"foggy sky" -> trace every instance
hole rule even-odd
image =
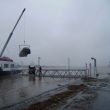
[[[41,58],[41,65],[57,65],[62,66],[60,65],[66,66],[67,64],[67,59],[70,58],[70,62],[71,66],[84,66],[86,62],[88,63],[92,62],[93,63],[90,58],[93,57],[97,58],[98,65],[107,65],[110,60],[110,30],[109,32],[110,26],[110,1],[108,0],[0,0],[0,14],[1,12],[0,21],[0,50],[2,49],[5,42],[7,38],[23,9],[24,8],[26,8],[26,12],[25,12],[16,29],[5,51],[4,55],[13,58],[16,62],[26,64],[34,63],[37,64],[39,55]],[[32,54],[25,58],[20,58],[18,54],[19,54],[19,49],[18,45],[24,44],[23,43],[24,39],[25,40],[27,45],[28,43],[31,47]]]

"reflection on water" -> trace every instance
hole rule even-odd
[[[26,76],[25,74],[25,76],[21,75],[12,75],[8,76],[0,76],[0,108],[6,106],[16,103],[17,103],[26,99],[37,95],[48,90],[53,89],[57,87],[62,84],[62,85],[67,83],[71,81],[70,79],[66,79],[52,78],[43,78],[41,77],[39,78],[33,75]]]
[[[20,74],[18,75],[2,76],[0,76],[0,108],[4,106],[5,106],[15,103],[22,101],[26,99],[37,95],[48,90],[55,88],[61,85],[66,84],[71,81],[74,81],[74,84],[76,80],[69,78],[71,79],[65,78],[66,79],[58,78],[51,78],[47,77],[45,78],[39,77],[41,78],[36,77],[33,75],[26,76],[26,75],[24,76]],[[110,68],[101,68],[103,67],[99,68],[98,69],[99,74],[104,73],[110,73]]]
[[[51,78],[47,77],[43,78],[41,77],[39,78],[33,75],[25,75],[17,74],[19,75],[15,74],[17,75],[4,76],[0,76],[0,108],[16,103],[17,103],[31,97],[36,96],[41,93],[51,89],[53,89],[61,85],[67,84],[68,83],[72,81],[72,82],[76,79],[60,78]],[[110,68],[106,69],[102,68],[98,68],[98,71],[101,76],[101,73],[110,73]],[[73,83],[77,82],[78,80]]]
[[[29,81],[35,82],[36,80],[36,79],[35,75],[29,75]]]

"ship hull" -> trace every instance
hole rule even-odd
[[[0,71],[0,76],[3,75],[1,76],[5,75],[18,74],[23,71],[21,70],[15,70],[11,71]]]

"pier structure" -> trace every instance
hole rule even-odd
[[[88,69],[68,69],[70,70],[66,69],[42,69],[42,70],[39,74],[39,71],[36,71],[36,76],[40,77],[38,76],[42,77],[46,77],[59,78],[78,78],[89,77]],[[39,75],[40,74],[42,75]]]

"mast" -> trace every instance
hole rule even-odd
[[[26,9],[24,8],[17,21],[14,27],[9,35],[9,36],[2,50],[0,54],[0,56],[1,58],[3,54],[11,38],[15,29],[21,18]]]

